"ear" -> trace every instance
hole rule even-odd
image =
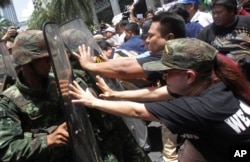
[[[195,4],[190,4],[190,8],[192,11],[195,7]]]
[[[186,72],[186,76],[187,84],[191,84],[194,83],[197,76],[196,72],[192,70],[187,70]]]
[[[174,39],[174,34],[172,33],[170,33],[166,35],[165,38],[166,42],[168,40]]]

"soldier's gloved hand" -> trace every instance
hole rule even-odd
[[[96,84],[103,93],[98,96],[105,99],[110,99],[114,98],[114,92],[116,92],[112,90],[106,83],[103,78],[98,75],[97,74],[96,79],[97,80]]]
[[[88,70],[88,66],[89,67],[91,63],[95,63],[95,60],[92,58],[90,50],[90,47],[88,47],[83,44],[82,46],[79,46],[79,53],[73,52],[74,57],[78,60],[82,68]]]
[[[55,131],[48,135],[47,136],[47,145],[50,147],[54,147],[58,146],[65,145],[68,143],[69,138],[69,134],[67,130],[67,126],[65,122],[59,126]]]

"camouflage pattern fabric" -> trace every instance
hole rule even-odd
[[[15,39],[12,51],[15,61],[18,65],[23,65],[28,63],[35,59],[36,59],[49,56],[48,55],[47,48],[45,43],[44,38],[42,31],[38,30],[29,30],[21,32],[20,32]]]
[[[47,91],[39,92],[35,91],[21,84],[19,80],[11,87],[2,93],[0,103],[0,161],[8,161],[43,162],[57,162],[61,161],[66,162],[72,162],[73,160],[70,154],[70,150],[67,146],[63,146],[54,148],[48,148],[47,145],[46,136],[56,129],[58,125],[64,122],[64,118],[58,97],[56,84],[52,76],[49,78]]]
[[[95,135],[102,155],[103,160],[106,162],[149,162],[151,161],[148,156],[137,143],[125,124],[121,118],[119,117],[108,114],[95,109],[87,109],[89,116],[93,129]],[[85,71],[81,70],[74,69],[75,79],[81,86],[86,87],[86,86],[93,92],[98,93],[98,91],[94,81],[92,81]]]
[[[193,38],[183,38],[179,39],[176,39],[167,41],[162,57],[160,61],[155,61],[143,64],[143,68],[146,70],[153,71],[158,71],[174,69],[186,70],[188,69],[201,70],[201,69],[205,71],[206,70],[211,71],[213,67],[213,63],[212,63],[215,57],[218,52],[216,49],[207,43],[197,39]]]

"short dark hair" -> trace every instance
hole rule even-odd
[[[100,40],[102,41],[98,42],[98,46],[99,45],[101,49],[106,51],[110,48],[111,48],[113,47],[109,44],[111,43],[109,43],[105,40]]]
[[[136,35],[140,35],[140,28],[138,24],[134,22],[131,22],[127,24],[125,28],[125,31],[130,31],[134,34]]]
[[[163,12],[159,14],[154,16],[152,19],[153,22],[158,22],[160,23],[159,30],[161,34],[162,37],[166,36],[167,34],[172,33],[174,34],[175,38],[185,38],[186,36],[185,27],[185,23],[183,18],[175,13],[165,12]]]
[[[169,8],[168,12],[175,13],[179,15],[184,19],[185,23],[189,22],[190,16],[187,10],[181,5],[173,5],[173,6]]]
[[[214,6],[215,5],[221,5],[225,6],[225,7],[228,11],[233,10],[234,10],[235,14],[237,14],[237,9],[238,11],[237,6],[237,0],[212,0],[211,7],[212,9]]]

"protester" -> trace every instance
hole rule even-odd
[[[107,62],[98,63],[94,63],[91,57],[90,53],[78,54],[74,54],[79,61],[83,69],[87,70],[108,78],[115,78],[128,80],[145,78],[149,81],[138,84],[136,85],[140,87],[150,86],[157,87],[161,86],[165,84],[162,78],[162,74],[157,72],[152,72],[144,71],[142,67],[143,63],[150,61],[159,60],[162,54],[162,51],[167,40],[171,39],[180,38],[185,38],[185,25],[184,21],[181,17],[177,15],[172,13],[167,12],[156,15],[152,18],[152,24],[148,32],[148,36],[146,39],[146,45],[150,53],[150,56],[141,58],[133,58],[118,60],[114,60]],[[176,135],[174,135],[173,139],[169,140],[170,142],[174,141],[172,145],[166,149],[168,151],[163,151],[163,156],[167,159],[172,159],[176,160]]]
[[[120,44],[124,43],[126,34],[125,33],[125,28],[128,23],[128,21],[126,20],[121,20],[120,22],[116,24],[116,29],[115,27],[116,31],[117,35],[118,33],[119,40],[119,44]]]
[[[96,98],[90,93],[83,91],[76,82],[70,85],[70,94],[76,99],[72,99],[73,103],[80,104],[116,115],[133,117],[151,121],[161,121],[173,132],[180,134],[187,139],[179,151],[179,161],[212,161],[214,162],[229,161],[229,148],[241,144],[249,145],[249,140],[250,130],[244,119],[248,119],[250,115],[246,112],[249,107],[250,101],[249,97],[250,89],[249,83],[237,65],[230,59],[218,53],[216,49],[204,42],[193,38],[186,38],[182,39],[168,40],[161,60],[144,64],[144,69],[162,71],[168,87],[167,89],[170,94],[179,97],[170,101],[149,103],[151,102],[140,103],[125,101],[109,101]],[[223,82],[214,83],[212,75],[213,70]],[[237,117],[237,123],[234,122]],[[243,126],[240,129],[239,125]]]
[[[119,117],[105,113],[100,111],[96,111],[92,109],[88,109],[87,112],[88,118],[91,124],[98,146],[100,150],[101,156],[104,162],[117,161],[127,161],[146,162],[151,160],[144,151],[138,144],[123,120]],[[64,43],[67,47],[69,54],[68,56],[72,56],[70,53],[77,51],[77,47],[83,43],[89,43],[95,41],[90,38],[88,38],[86,30],[85,32],[73,28],[67,30],[62,33],[62,37],[64,41]],[[99,91],[95,85],[94,80],[90,75],[92,74],[82,70],[80,65],[78,61],[73,58],[75,57],[69,57],[70,62],[75,81],[76,79],[82,88],[86,88],[97,94]],[[110,55],[112,51],[112,47],[104,40],[99,43],[101,49],[106,52],[103,55],[111,56]],[[63,91],[68,92],[68,85],[65,85],[66,90],[60,90]],[[71,22],[70,22],[72,27],[76,24]],[[94,49],[96,49],[94,44],[91,44]]]
[[[125,42],[118,47],[117,50],[121,49],[129,51],[134,52],[139,55],[140,54],[146,51],[143,41],[140,36],[140,28],[137,23],[131,22],[132,23],[128,23],[125,28]]]
[[[109,27],[104,31],[105,33],[105,38],[108,43],[113,47],[116,47],[120,45],[119,41],[119,37],[116,33],[116,32],[115,28],[111,27]]]
[[[190,17],[190,22],[194,22],[198,23],[204,27],[212,23],[213,21],[212,17],[210,13],[206,12],[199,11],[199,0],[178,0],[177,3],[178,4],[182,5],[189,13]]]
[[[249,53],[250,46],[249,42],[250,36],[249,38],[250,28],[250,16],[237,16],[237,0],[212,0],[212,15],[215,23],[213,23],[202,30],[197,37],[197,38],[206,42],[210,44],[217,49],[217,50],[243,65],[244,70],[246,75],[250,79],[249,63],[249,59],[250,51]]]
[[[113,60],[109,62],[95,63],[90,55],[86,54],[82,55],[75,54],[79,61],[83,69],[96,73],[108,78],[128,79],[141,78],[150,78],[151,72],[148,73],[143,70],[141,66],[145,62],[156,60],[159,60],[162,54],[161,50],[162,51],[164,47],[166,40],[177,38],[185,37],[185,25],[183,20],[181,17],[171,13],[166,12],[159,15],[154,16],[152,20],[152,24],[148,32],[148,36],[146,40],[147,47],[151,55],[148,57],[138,59],[134,58],[130,58],[121,60]],[[155,76],[151,78],[154,82]],[[157,78],[161,78],[161,74],[160,76]]]
[[[197,38],[202,40],[210,44],[216,48],[221,52],[226,54],[227,53],[233,48],[229,45],[227,49],[227,44],[231,44],[237,46],[237,42],[233,41],[236,36],[239,37],[240,41],[244,41],[245,37],[240,37],[240,35],[248,35],[250,27],[250,17],[246,16],[237,16],[237,1],[235,0],[213,0],[212,3],[212,14],[214,21],[214,22],[205,28],[200,33],[197,37]]]
[[[21,70],[18,74],[18,78],[15,85],[12,86],[1,94],[0,107],[0,126],[1,130],[0,135],[0,161],[32,161],[37,162],[62,161],[69,162],[73,161],[70,150],[68,146],[68,142],[69,136],[60,103],[57,89],[54,78],[49,75],[51,65],[47,50],[43,36],[42,31],[34,30],[27,30],[29,31],[19,33],[14,42],[13,55],[18,65],[21,65]]]
[[[185,9],[183,6],[179,5],[175,5],[171,7],[170,7],[168,11],[168,12],[172,12],[176,13],[181,16],[185,20],[186,36],[191,38],[195,38],[203,28],[202,25],[196,22],[190,22],[190,18],[189,14]]]

